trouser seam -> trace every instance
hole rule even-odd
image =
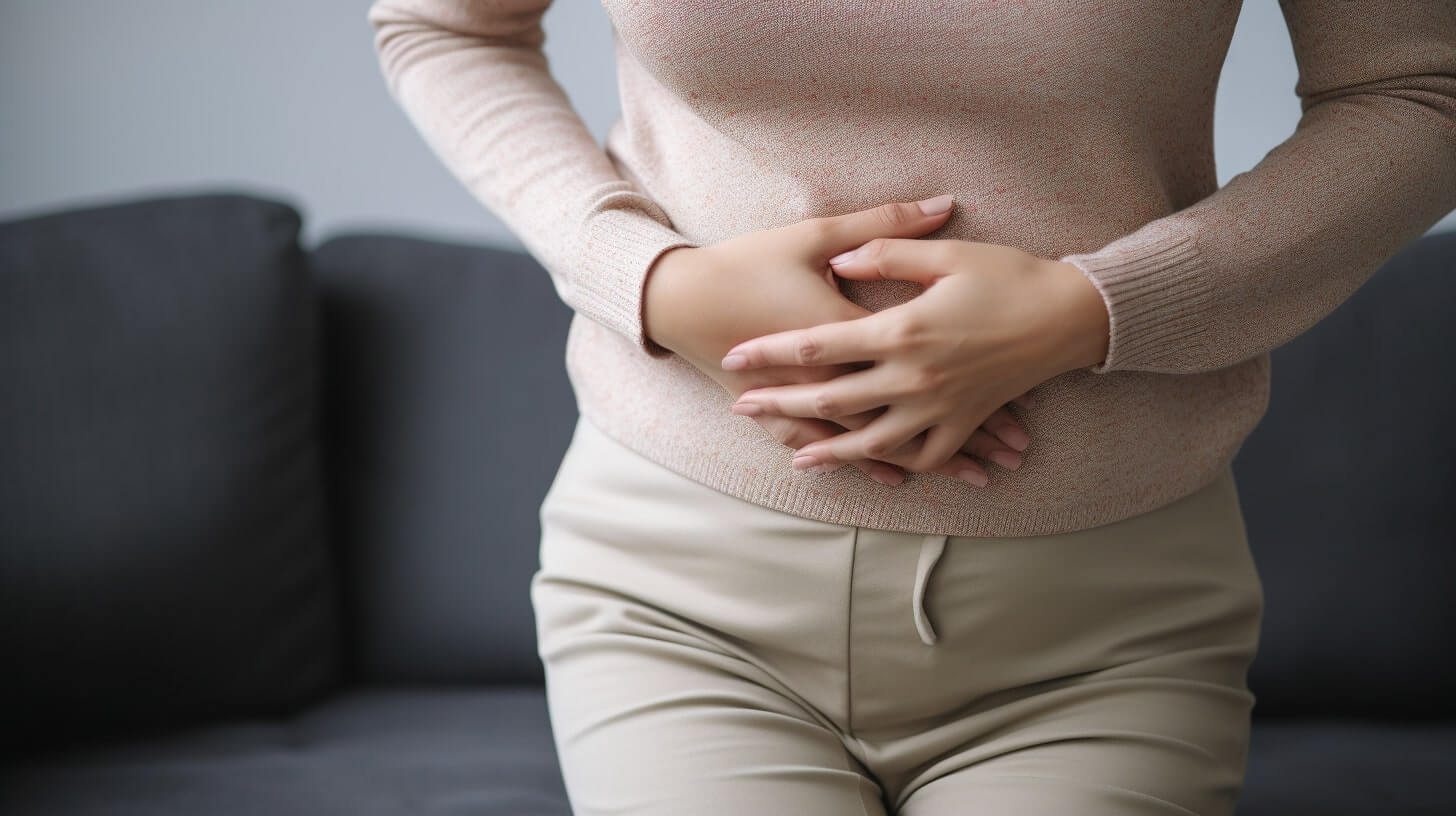
[[[853,642],[853,620],[855,585],[855,570],[861,530],[860,526],[855,526],[851,540],[848,576],[846,586],[845,688],[845,735],[857,745],[863,762],[868,766],[868,754],[863,742],[854,734],[853,719],[853,684],[852,680]],[[857,788],[856,795],[863,816],[870,816]],[[846,762],[849,770],[853,771],[853,766]]]
[[[846,628],[845,651],[845,729],[847,734],[853,736],[854,727],[853,718],[853,624],[855,583],[855,565],[859,547],[860,527],[855,525],[851,541],[848,575],[846,586]]]

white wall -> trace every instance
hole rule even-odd
[[[0,0],[0,219],[130,195],[203,187],[240,187],[289,200],[304,212],[308,241],[340,230],[384,228],[519,247],[520,243],[441,166],[389,96],[375,60],[365,0]],[[1216,137],[1220,184],[1250,167],[1293,130],[1299,114],[1292,49],[1276,3],[1246,1],[1217,94]],[[600,142],[618,111],[609,22],[598,1],[557,0],[546,16],[547,51],[553,71]],[[1456,229],[1456,212],[1435,228]]]

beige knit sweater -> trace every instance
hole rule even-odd
[[[540,18],[551,0],[376,0],[368,15],[389,89],[438,156],[474,195],[516,233],[574,311],[565,363],[582,416],[625,445],[674,471],[744,500],[800,516],[850,525],[962,536],[1020,536],[1078,530],[1150,511],[1207,485],[1230,460],[1268,407],[1271,351],[1332,312],[1399,249],[1456,207],[1456,3],[1449,0],[1281,0],[1299,69],[1297,130],[1252,168],[1217,188],[1212,139],[1215,88],[1240,8],[1239,0],[956,0],[936,3],[877,0],[601,0],[613,23],[622,112],[601,148],[549,72]],[[791,469],[791,453],[750,418],[730,413],[730,394],[687,362],[643,337],[644,275],[659,254],[672,246],[704,246],[738,234],[948,192],[958,201],[949,223],[929,237],[997,243],[1078,265],[1102,292],[1111,318],[1107,360],[1051,379],[1034,388],[1035,407],[1016,411],[1032,440],[1016,472],[989,465],[990,484],[982,489],[948,476],[913,472],[898,487],[881,485],[850,466],[827,475]],[[844,295],[872,312],[904,302],[921,290],[913,282],[843,280]]]

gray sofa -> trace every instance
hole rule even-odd
[[[301,248],[296,207],[238,191],[193,190],[89,206],[0,224],[0,625],[5,713],[0,812],[12,816],[92,814],[349,814],[568,814],[551,738],[527,588],[537,562],[538,508],[578,416],[562,362],[569,313],[534,260],[518,252],[399,234],[344,234]],[[1413,242],[1327,320],[1273,354],[1274,391],[1268,413],[1234,463],[1267,602],[1261,652],[1249,679],[1259,700],[1241,816],[1456,814],[1456,598],[1456,361],[1456,233]]]

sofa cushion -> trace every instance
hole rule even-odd
[[[0,578],[0,691],[7,707],[3,740],[28,746],[136,727],[155,728],[223,714],[281,711],[311,699],[332,682],[336,668],[335,594],[322,515],[323,499],[316,432],[314,322],[308,269],[296,241],[301,218],[287,205],[238,195],[201,193],[102,204],[0,224]]]
[[[205,814],[212,816],[424,816],[435,814],[509,814],[513,816],[570,816],[549,725],[544,693],[539,687],[440,687],[356,688],[295,717],[235,721],[144,738],[34,756],[0,771],[0,811],[10,816],[159,816],[165,814]]]
[[[1436,233],[1410,244],[1322,322],[1271,354],[1272,391],[1268,413],[1240,450],[1234,465],[1254,556],[1265,587],[1266,605],[1260,652],[1249,674],[1258,716],[1305,714],[1422,718],[1456,715],[1456,654],[1448,646],[1456,640],[1456,503],[1449,496],[1456,480],[1456,380],[1456,326],[1449,314],[1456,292],[1456,233]]]
[[[320,290],[326,342],[325,444],[336,533],[347,546],[342,554],[355,666],[363,677],[381,680],[505,682],[538,681],[541,677],[528,584],[539,563],[539,507],[569,442],[578,412],[563,361],[571,310],[559,300],[544,269],[524,252],[414,237],[377,234],[334,237],[311,254]]]
[[[1443,816],[1456,813],[1456,791],[1448,782],[1456,772],[1456,722],[1448,721],[1402,724],[1344,718],[1302,720],[1258,721],[1253,731],[1243,791],[1236,816],[1293,816],[1307,814],[1322,816]]]

